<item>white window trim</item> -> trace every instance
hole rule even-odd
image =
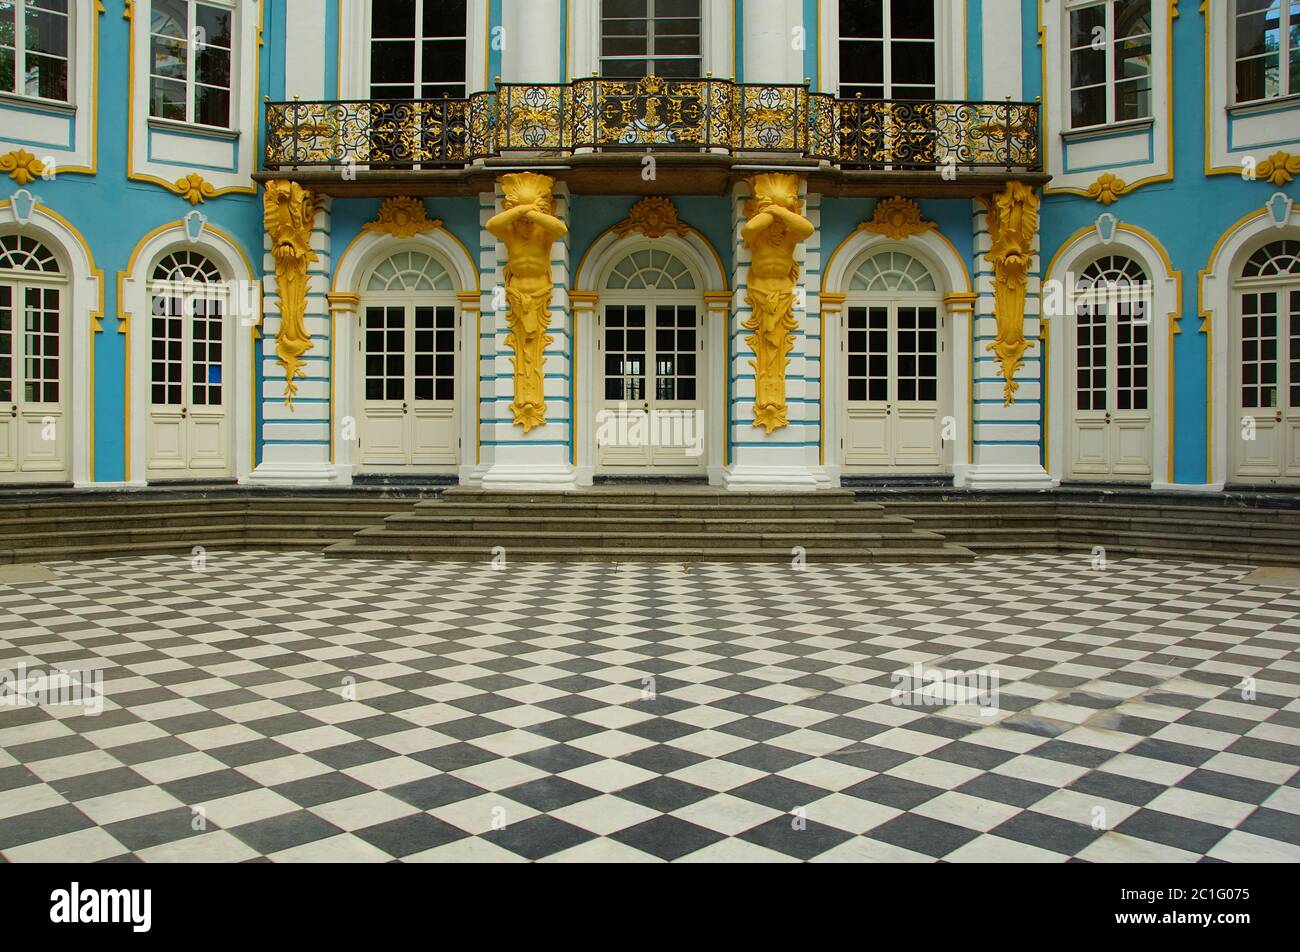
[[[733,37],[734,33],[734,4],[728,0],[701,0],[701,46],[702,74],[712,73],[716,79],[734,79],[737,69]],[[568,80],[590,77],[599,69],[601,41],[601,0],[562,0],[569,3],[568,30],[569,34]]]
[[[259,45],[264,3],[234,3],[229,0],[201,0],[214,5],[230,7],[235,17],[232,34],[230,125],[225,129],[150,117],[150,47],[152,0],[137,0],[131,14],[131,70],[129,95],[128,178],[148,181],[178,192],[177,180],[196,173],[213,186],[215,195],[230,193],[256,193],[250,178],[255,169],[256,131],[258,124]],[[188,142],[193,145],[184,160],[150,158],[150,142],[153,134],[167,137],[176,147]],[[193,150],[204,148],[210,143],[217,143],[213,148],[233,158],[231,168],[201,161]]]
[[[340,39],[339,98],[343,100],[369,100],[370,93],[371,3],[367,0],[341,4],[339,32]],[[466,53],[466,95],[488,89],[492,80],[488,75],[488,46],[491,40],[488,28],[490,0],[467,0]]]
[[[1236,296],[1241,287],[1241,272],[1248,257],[1261,246],[1280,239],[1300,240],[1300,204],[1292,207],[1289,217],[1281,226],[1275,224],[1267,208],[1250,215],[1226,231],[1218,240],[1206,268],[1200,275],[1200,289],[1202,332],[1209,336],[1208,370],[1212,392],[1207,487],[1219,491],[1230,477],[1229,441],[1235,437],[1237,421],[1233,419],[1236,403],[1230,388],[1234,336],[1231,323],[1236,313]]]
[[[966,67],[966,3],[940,2],[936,4],[935,35],[936,65],[936,100],[963,100],[967,94]],[[821,28],[819,41],[821,70],[820,91],[838,95],[840,70],[839,33],[839,0],[819,0]]]
[[[1045,129],[1045,166],[1053,181],[1044,190],[1045,194],[1072,194],[1090,197],[1087,189],[1108,172],[1123,182],[1122,195],[1147,184],[1173,179],[1172,22],[1178,15],[1178,0],[1152,0],[1152,24],[1151,118],[1118,122],[1072,130],[1069,126],[1070,108],[1068,29],[1069,10],[1096,0],[1041,0],[1040,32],[1043,37],[1043,100]],[[1121,137],[1125,135],[1149,137],[1150,160],[1137,162],[1094,163],[1073,172],[1065,172],[1066,144],[1102,138]]]
[[[197,91],[198,83],[196,77],[198,50],[191,46],[186,52],[185,103],[186,119],[180,120],[150,115],[150,122],[165,122],[198,129],[208,133],[227,132],[235,130],[235,116],[241,80],[238,38],[238,5],[232,0],[183,0],[186,5],[187,20],[186,37],[194,37],[197,30],[197,5],[201,4],[226,10],[231,13],[234,24],[232,31],[230,57],[229,115],[225,126],[214,126],[198,122],[193,116],[197,102]],[[152,87],[151,64],[146,64],[146,74]],[[152,40],[151,23],[149,31]]]
[[[1169,270],[1167,253],[1146,231],[1120,223],[1110,244],[1102,242],[1094,225],[1081,230],[1064,243],[1051,262],[1043,279],[1044,288],[1052,280],[1064,288],[1071,287],[1066,274],[1078,274],[1099,257],[1118,255],[1133,259],[1144,271],[1149,279],[1153,303],[1148,336],[1148,411],[1151,416],[1152,448],[1152,487],[1156,489],[1180,488],[1172,484],[1170,441],[1172,406],[1169,385],[1174,335],[1181,331],[1176,322],[1181,318],[1181,272]],[[1047,347],[1049,398],[1045,437],[1048,441],[1047,467],[1055,482],[1068,478],[1069,462],[1067,450],[1071,414],[1075,405],[1076,377],[1066,369],[1073,367],[1074,315],[1068,309],[1066,314],[1043,315],[1043,321],[1050,324]]]
[[[27,225],[20,224],[15,217],[12,199],[0,200],[0,230],[7,232],[17,231],[40,242],[56,255],[62,273],[66,275],[68,295],[63,303],[65,320],[63,342],[65,357],[63,384],[67,389],[63,405],[71,424],[68,457],[69,472],[75,486],[87,485],[91,480],[92,452],[90,437],[92,411],[91,394],[86,382],[90,379],[92,334],[100,330],[98,322],[103,315],[103,271],[97,268],[83,237],[68,224],[66,219],[46,206],[37,204]]]
[[[58,173],[96,174],[97,168],[98,94],[98,51],[99,19],[104,13],[103,9],[89,10],[86,4],[70,3],[68,101],[63,102],[13,93],[0,93],[0,129],[14,133],[13,139],[0,136],[0,153],[21,149],[33,154],[46,165],[51,159]]]
[[[208,224],[197,243],[188,242],[185,221],[176,221],[148,235],[132,251],[127,270],[119,273],[121,290],[120,311],[129,333],[128,363],[131,369],[128,402],[131,440],[128,449],[129,485],[144,486],[148,463],[148,419],[150,407],[152,295],[156,285],[152,275],[159,261],[169,253],[189,250],[203,255],[215,264],[225,281],[254,283],[257,279],[248,256],[230,235]],[[223,381],[232,444],[230,462],[232,475],[241,479],[253,470],[253,401],[248,399],[254,366],[254,328],[228,315]]]
[[[1116,118],[1117,105],[1115,95],[1117,85],[1114,62],[1115,44],[1116,39],[1114,22],[1115,0],[1066,0],[1065,19],[1063,26],[1063,40],[1064,68],[1061,76],[1068,77],[1072,74],[1072,51],[1068,44],[1070,15],[1076,10],[1101,5],[1105,8],[1105,77],[1102,84],[1105,94],[1105,121],[1091,125],[1075,127],[1071,126],[1073,86],[1063,79],[1066,101],[1063,119],[1068,134],[1092,132],[1152,120],[1154,115],[1155,100],[1153,95],[1151,102],[1153,115],[1121,119]],[[1152,0],[1152,30],[1150,35],[1152,44],[1152,85],[1154,94],[1154,71],[1158,63],[1154,45],[1155,39],[1155,18],[1158,12],[1159,0]]]
[[[1202,13],[1205,17],[1205,87],[1204,91],[1206,143],[1205,174],[1242,174],[1244,160],[1251,159],[1260,162],[1279,150],[1295,153],[1300,146],[1300,133],[1290,138],[1271,138],[1290,123],[1292,128],[1300,128],[1300,90],[1293,90],[1289,96],[1235,104],[1235,47],[1231,45],[1234,37],[1235,3],[1226,0],[1221,3],[1202,4]],[[1229,131],[1239,122],[1246,126],[1242,133],[1249,135],[1252,131],[1260,137],[1253,143],[1232,147]],[[1231,137],[1235,139],[1239,136],[1234,130]]]
[[[1231,85],[1235,87],[1236,66],[1238,59],[1236,54],[1237,26],[1239,19],[1237,15],[1237,0],[1227,0],[1226,6],[1228,10],[1227,33],[1225,48],[1228,54],[1228,75]],[[1288,46],[1284,57],[1279,50],[1279,73],[1284,86],[1290,86],[1289,30],[1290,2],[1281,2],[1280,9],[1282,23],[1288,23],[1288,27],[1281,29],[1280,36],[1287,39]],[[1237,103],[1234,87],[1226,97],[1230,108],[1241,108],[1268,104],[1295,97],[1300,96],[1300,88],[1289,89],[1277,97],[1268,97]]]

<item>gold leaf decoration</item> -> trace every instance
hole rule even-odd
[[[631,233],[639,233],[650,239],[660,238],[669,233],[684,237],[690,233],[690,227],[679,221],[677,209],[669,198],[655,196],[645,198],[632,205],[628,217],[614,227],[615,234],[621,238]]]
[[[553,289],[550,262],[553,243],[569,232],[565,223],[556,217],[553,191],[555,179],[529,171],[504,175],[499,179],[503,195],[503,211],[491,218],[483,227],[506,247],[508,260],[505,289],[508,305],[506,346],[512,350],[514,394],[510,408],[516,425],[522,426],[525,433],[547,423],[544,384],[545,349],[554,339],[546,333],[551,321],[550,305]]]
[[[901,197],[878,200],[873,210],[872,219],[859,225],[857,230],[883,235],[893,240],[901,240],[913,235],[924,233],[937,227],[935,222],[923,220],[919,207],[914,201]]]
[[[20,185],[26,185],[43,175],[45,168],[43,162],[35,156],[25,150],[19,149],[0,156],[0,173],[7,174]]]
[[[441,227],[442,221],[429,218],[423,201],[418,198],[407,196],[386,198],[381,205],[377,219],[364,225],[362,231],[382,232],[401,238],[409,238]]]
[[[1088,187],[1087,195],[1105,206],[1113,203],[1125,192],[1127,185],[1123,180],[1108,172],[1101,175],[1098,180]]]
[[[305,374],[305,363],[301,356],[313,346],[305,324],[308,264],[319,259],[311,247],[311,235],[319,203],[315,196],[296,182],[273,180],[265,183],[264,202],[264,226],[269,237],[275,265],[276,291],[279,302],[280,324],[276,339],[277,362],[286,370],[285,403],[290,406],[297,391],[295,378]]]
[[[750,179],[751,196],[742,209],[747,220],[742,229],[742,237],[751,254],[745,297],[752,314],[741,326],[752,332],[745,340],[756,356],[750,363],[755,373],[754,426],[764,428],[766,435],[788,425],[786,373],[793,344],[792,332],[799,326],[794,316],[795,286],[801,272],[794,256],[799,243],[812,235],[816,228],[803,215],[804,204],[799,197],[801,181],[797,175],[785,173],[763,173]]]
[[[1284,151],[1279,151],[1256,165],[1256,179],[1266,181],[1280,187],[1292,181],[1296,175],[1300,175],[1300,156],[1293,156]]]
[[[171,189],[193,205],[202,204],[206,199],[215,196],[215,189],[213,185],[205,180],[197,173],[192,173],[176,180]]]
[[[1004,380],[1004,403],[1009,407],[1019,386],[1014,379],[1015,372],[1021,368],[1023,355],[1033,344],[1024,338],[1024,320],[1028,271],[1033,254],[1032,245],[1038,225],[1039,200],[1032,188],[1020,182],[1011,181],[1004,191],[993,196],[981,196],[980,200],[986,209],[992,246],[985,258],[995,267],[995,311],[997,338],[985,347],[998,358]]]

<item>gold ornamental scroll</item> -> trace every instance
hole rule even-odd
[[[525,433],[546,423],[546,405],[544,395],[544,351],[554,338],[546,334],[551,318],[549,309],[553,288],[551,277],[551,250],[554,242],[567,233],[567,226],[554,215],[553,177],[529,172],[502,175],[499,181],[503,192],[503,211],[487,221],[486,229],[506,246],[505,291],[509,309],[506,345],[514,351],[514,399],[510,406],[515,424],[523,427]]]
[[[286,372],[285,403],[291,407],[298,389],[294,379],[306,373],[302,355],[313,346],[305,322],[308,265],[318,259],[311,247],[311,235],[319,200],[295,181],[273,180],[264,184],[264,226],[269,237],[275,265],[276,289],[280,312],[280,324],[276,339],[277,362]]]
[[[788,355],[794,345],[791,333],[798,325],[793,315],[796,285],[800,272],[794,256],[797,245],[812,235],[815,229],[811,222],[802,216],[803,205],[799,197],[800,177],[787,173],[763,173],[750,178],[751,197],[745,202],[743,211],[747,220],[742,230],[742,237],[751,255],[746,296],[752,314],[742,326],[753,333],[745,339],[756,356],[750,363],[755,372],[754,426],[764,428],[767,434],[788,425],[788,408],[786,390],[786,372],[789,362]]]
[[[1002,192],[990,197],[981,196],[980,200],[986,208],[991,239],[991,250],[985,257],[995,268],[995,310],[997,337],[985,347],[997,356],[1004,381],[1004,405],[1012,405],[1019,386],[1014,379],[1015,372],[1023,366],[1022,359],[1027,349],[1034,345],[1024,337],[1024,318],[1028,272],[1033,253],[1032,246],[1038,223],[1038,198],[1031,187],[1013,180]]]

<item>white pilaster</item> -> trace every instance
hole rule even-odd
[[[971,466],[955,468],[955,484],[975,489],[1045,489],[1054,484],[1042,464],[1042,376],[1044,349],[1039,318],[1041,262],[1039,256],[1039,235],[1035,233],[1026,297],[1024,334],[1032,345],[1025,353],[1022,367],[1014,373],[1016,388],[1013,404],[1005,404],[1005,381],[999,361],[988,347],[998,336],[995,309],[995,277],[992,264],[985,258],[993,245],[984,205],[974,200],[974,270],[977,299],[974,306],[971,360],[973,364]]]
[[[485,302],[482,321],[485,333],[492,333],[492,358],[480,361],[485,375],[490,375],[493,385],[491,399],[484,395],[482,423],[484,464],[480,482],[484,488],[501,490],[562,491],[577,489],[577,478],[572,459],[572,416],[573,328],[567,300],[570,283],[570,248],[568,235],[553,244],[551,261],[553,288],[550,308],[551,323],[547,333],[554,339],[544,353],[544,392],[547,404],[547,422],[527,433],[514,423],[509,407],[513,397],[513,351],[505,344],[509,331],[504,295],[505,247],[484,230],[484,249],[495,249],[493,294]],[[554,186],[555,215],[563,221],[569,222],[569,193],[563,183]],[[503,207],[499,184],[491,208],[480,208],[483,223]]]
[[[741,235],[746,220],[743,209],[749,194],[748,184],[738,183],[732,193],[733,242],[733,283],[736,299],[728,335],[728,368],[731,376],[728,427],[730,438],[730,462],[722,474],[722,485],[737,491],[812,491],[829,484],[825,473],[818,464],[819,406],[809,401],[809,328],[813,326],[817,339],[813,354],[819,357],[820,335],[815,323],[820,318],[806,306],[796,306],[795,317],[799,324],[794,332],[794,347],[789,356],[786,377],[789,424],[769,434],[754,424],[754,404],[756,389],[753,352],[745,339],[752,333],[743,326],[753,313],[746,296],[750,255]],[[800,282],[806,293],[799,295],[807,301],[809,243],[813,244],[812,260],[820,277],[820,255],[815,232],[810,241],[796,251],[796,259],[802,265]],[[805,214],[817,213],[817,207],[806,207]]]
[[[313,224],[311,246],[318,259],[308,264],[308,284],[304,320],[312,345],[303,355],[304,374],[296,379],[297,394],[292,405],[285,402],[286,372],[277,362],[275,346],[280,324],[280,311],[274,261],[268,236],[264,236],[264,313],[260,351],[262,379],[261,406],[262,461],[242,483],[255,484],[314,486],[340,484],[340,477],[332,461],[332,438],[330,430],[331,366],[330,308],[326,298],[331,270],[330,201],[326,199]]]
[[[551,83],[562,82],[566,79],[561,73],[561,53],[567,40],[561,33],[564,0],[528,0],[524,2],[511,2],[507,1],[502,6],[502,25],[504,29],[504,47],[502,51],[502,81],[508,83]]]
[[[803,83],[803,50],[795,48],[795,30],[804,28],[802,0],[747,0],[744,7],[744,82],[749,83]],[[805,36],[805,42],[816,42],[816,36]]]

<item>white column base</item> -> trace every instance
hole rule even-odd
[[[1006,490],[1035,491],[1052,489],[1055,484],[1053,478],[1038,464],[978,464],[972,466],[955,468],[954,483],[955,487],[977,490]]]
[[[1224,491],[1224,483],[1196,484],[1162,483],[1156,482],[1151,485],[1151,489],[1157,491],[1170,491],[1192,493],[1220,493]]]
[[[298,487],[334,487],[351,485],[351,474],[349,469],[337,467],[331,463],[308,462],[263,462],[250,474],[239,480],[240,485]]]
[[[458,474],[459,485],[478,487],[482,485],[483,478],[490,468],[488,464],[481,464],[461,465]]]
[[[572,466],[560,464],[539,465],[533,464],[498,464],[493,465],[482,477],[480,484],[483,489],[494,491],[559,492],[573,491],[578,488],[577,472]]]
[[[820,488],[828,488],[819,484],[817,473],[807,467],[793,466],[761,466],[736,464],[725,469],[722,474],[722,484],[726,490],[744,492],[814,492]]]

